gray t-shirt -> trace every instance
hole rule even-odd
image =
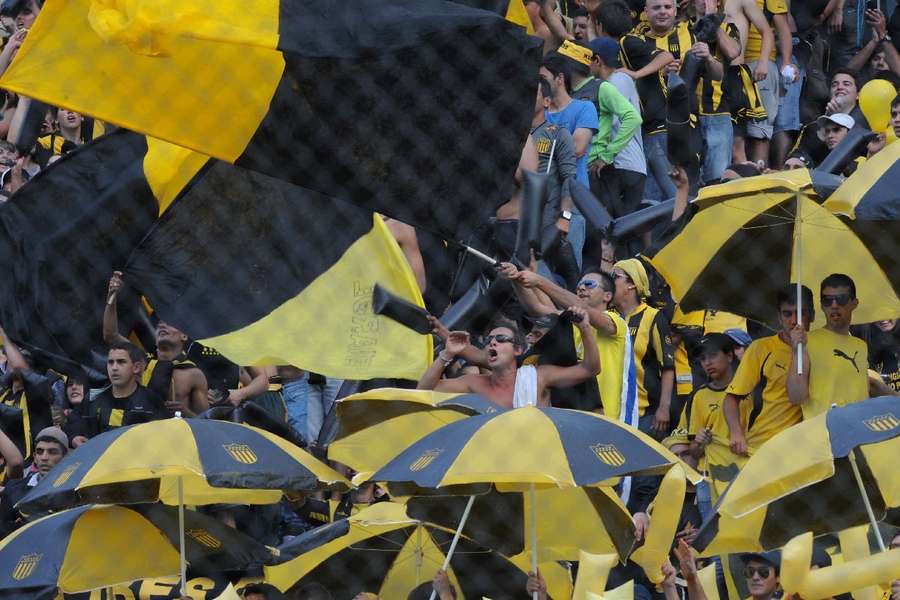
[[[644,174],[647,172],[641,132],[639,127],[633,136],[625,146],[616,156],[614,162],[614,168],[632,171]],[[634,81],[626,73],[615,72],[607,79],[640,113],[640,101]],[[612,136],[615,137],[619,127],[619,119],[614,117],[613,122]]]
[[[572,196],[569,190],[570,182],[575,180],[577,170],[573,139],[567,130],[545,120],[541,125],[533,130],[531,136],[539,157],[538,173],[545,174],[550,163],[548,187],[548,200],[544,207],[542,215],[542,228],[555,223],[560,211],[560,198]]]

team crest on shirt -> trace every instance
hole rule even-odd
[[[245,464],[253,464],[257,462],[258,458],[254,451],[247,444],[227,444],[222,446],[235,461]]]
[[[70,465],[64,469],[52,483],[52,487],[57,488],[61,486],[66,483],[74,473],[80,466],[80,462],[75,462]]]
[[[878,416],[865,420],[864,423],[867,428],[874,432],[880,433],[890,431],[900,426],[900,419],[891,413]]]
[[[42,557],[42,554],[34,553],[23,555],[15,566],[12,572],[12,578],[18,581],[28,578],[35,570]]]
[[[612,444],[597,444],[590,446],[590,448],[599,460],[610,466],[617,467],[623,466],[626,462],[625,456]]]
[[[409,465],[410,471],[417,472],[427,468],[443,451],[443,449],[430,449],[424,453]]]
[[[203,529],[188,529],[185,533],[190,537],[205,547],[212,549],[219,549],[222,545],[221,541],[219,540],[207,531]]]
[[[549,139],[545,138],[542,138],[537,141],[536,145],[536,149],[539,154],[546,154],[550,152],[551,143]]]

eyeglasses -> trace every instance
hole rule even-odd
[[[484,338],[485,345],[489,345],[492,341],[492,340],[496,339],[498,343],[513,343],[515,339],[511,336],[503,334],[497,334],[495,335],[489,335]]]
[[[832,306],[832,303],[836,301],[839,306],[845,306],[849,303],[851,299],[849,293],[845,293],[841,294],[837,294],[833,295],[826,294],[822,294],[820,300],[823,307],[828,307]]]
[[[745,578],[750,579],[756,574],[760,576],[763,580],[768,578],[771,572],[771,568],[767,566],[755,567],[751,567],[749,566],[744,568],[744,574]]]
[[[600,284],[597,280],[585,279],[579,282],[576,287],[583,287],[587,289],[593,289],[598,288]]]

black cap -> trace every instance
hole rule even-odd
[[[720,351],[725,352],[734,350],[735,344],[731,337],[722,333],[709,333],[704,336],[697,342],[692,351],[694,358],[697,358],[708,352],[715,352]]]
[[[770,551],[758,553],[746,553],[741,555],[741,559],[745,565],[752,560],[754,560],[768,564],[776,570],[776,574],[780,569],[780,564],[781,558],[780,551],[774,550],[775,551]]]

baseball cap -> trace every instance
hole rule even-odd
[[[67,449],[69,448],[69,442],[68,437],[64,431],[60,428],[55,426],[50,426],[41,430],[35,438],[36,441],[41,440],[43,438],[48,438],[57,442]]]
[[[587,46],[593,54],[601,58],[606,65],[610,67],[619,67],[619,46],[617,42],[610,37],[600,36],[587,43]]]
[[[746,347],[750,345],[753,341],[750,335],[744,330],[736,328],[725,330],[724,334],[728,336],[737,346]]]
[[[745,565],[752,560],[755,560],[769,564],[776,570],[776,574],[780,569],[781,558],[780,551],[774,550],[776,551],[770,551],[758,553],[746,553],[741,555],[741,559]]]
[[[842,113],[835,113],[831,115],[823,115],[819,117],[816,122],[819,128],[818,132],[818,137],[823,140],[824,134],[822,128],[829,122],[836,124],[847,129],[852,129],[855,125],[855,119],[849,115]]]
[[[699,357],[708,352],[713,352],[733,350],[734,346],[734,342],[728,335],[721,333],[709,333],[701,338],[694,347],[692,353],[695,357]]]

